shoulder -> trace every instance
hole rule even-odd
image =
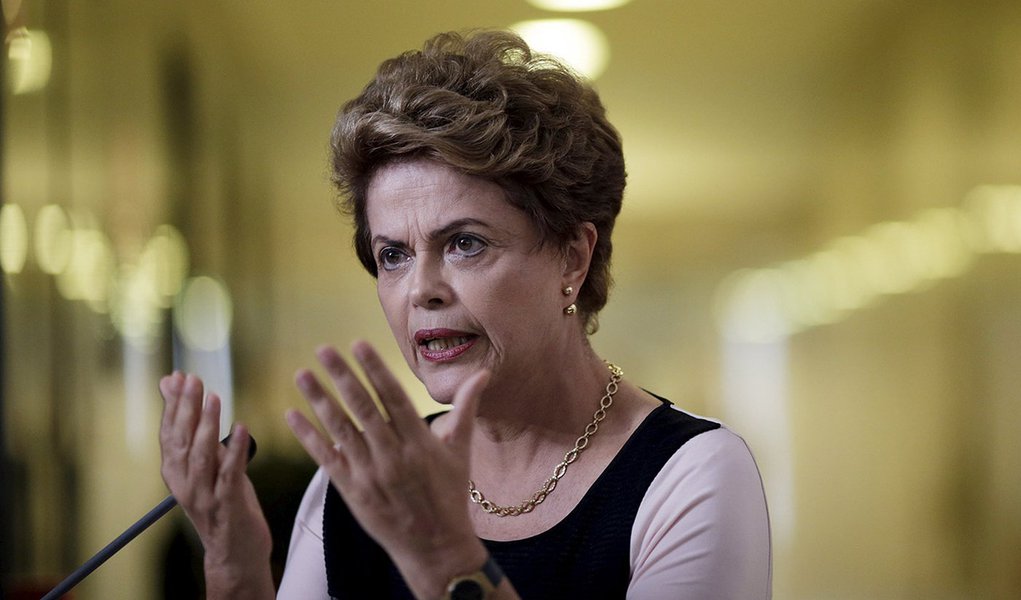
[[[657,509],[667,502],[674,506],[677,500],[716,497],[721,501],[729,501],[732,496],[754,497],[760,500],[763,505],[765,499],[761,476],[751,451],[744,439],[724,425],[717,422],[697,417],[701,421],[709,421],[719,425],[695,435],[677,449],[664,465],[646,492],[640,511],[662,517],[663,513]]]
[[[743,438],[724,424],[704,417],[695,417],[700,421],[713,423],[717,426],[699,433],[678,449],[661,471],[658,483],[668,485],[678,477],[697,475],[720,484],[733,483],[734,477],[761,489],[761,479],[751,450]],[[683,412],[675,408],[674,412]]]
[[[771,581],[771,548],[769,522],[762,480],[750,449],[742,438],[724,425],[694,435],[674,452],[647,490],[635,519],[631,541],[632,589],[684,590],[683,597],[706,598],[768,598]]]

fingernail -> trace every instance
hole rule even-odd
[[[372,348],[370,344],[364,340],[357,340],[352,343],[351,349],[353,354],[361,360],[371,355],[372,351]]]
[[[337,351],[332,347],[326,346],[321,348],[317,353],[318,359],[323,366],[329,369],[342,368],[344,364],[344,360]]]
[[[200,391],[202,386],[201,381],[198,377],[192,374],[188,374],[184,381],[183,390],[187,393],[196,393]]]

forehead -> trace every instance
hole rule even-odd
[[[371,233],[390,235],[409,228],[428,230],[456,219],[471,218],[505,228],[531,228],[526,215],[508,202],[502,188],[493,182],[464,174],[441,164],[423,159],[389,164],[380,168],[371,178],[366,195],[366,213]]]

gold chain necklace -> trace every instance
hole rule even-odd
[[[531,512],[535,507],[543,502],[555,489],[560,479],[564,476],[569,465],[576,461],[581,452],[588,446],[590,438],[598,431],[599,423],[605,419],[607,410],[612,405],[614,396],[617,392],[623,375],[622,369],[611,363],[606,363],[611,373],[611,378],[599,403],[599,408],[594,414],[593,419],[585,428],[583,435],[577,439],[574,447],[565,454],[564,460],[554,467],[552,476],[544,482],[543,486],[527,500],[515,506],[499,506],[488,500],[476,487],[471,479],[468,483],[468,493],[472,502],[478,504],[484,512],[502,517],[509,516],[517,516]]]

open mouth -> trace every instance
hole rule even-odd
[[[415,339],[418,345],[420,354],[429,361],[441,361],[453,359],[469,349],[479,337],[478,335],[447,330],[423,330],[415,333]]]
[[[468,341],[472,338],[468,336],[458,336],[458,337],[426,339],[422,345],[428,350],[434,352],[451,349],[468,343]]]

